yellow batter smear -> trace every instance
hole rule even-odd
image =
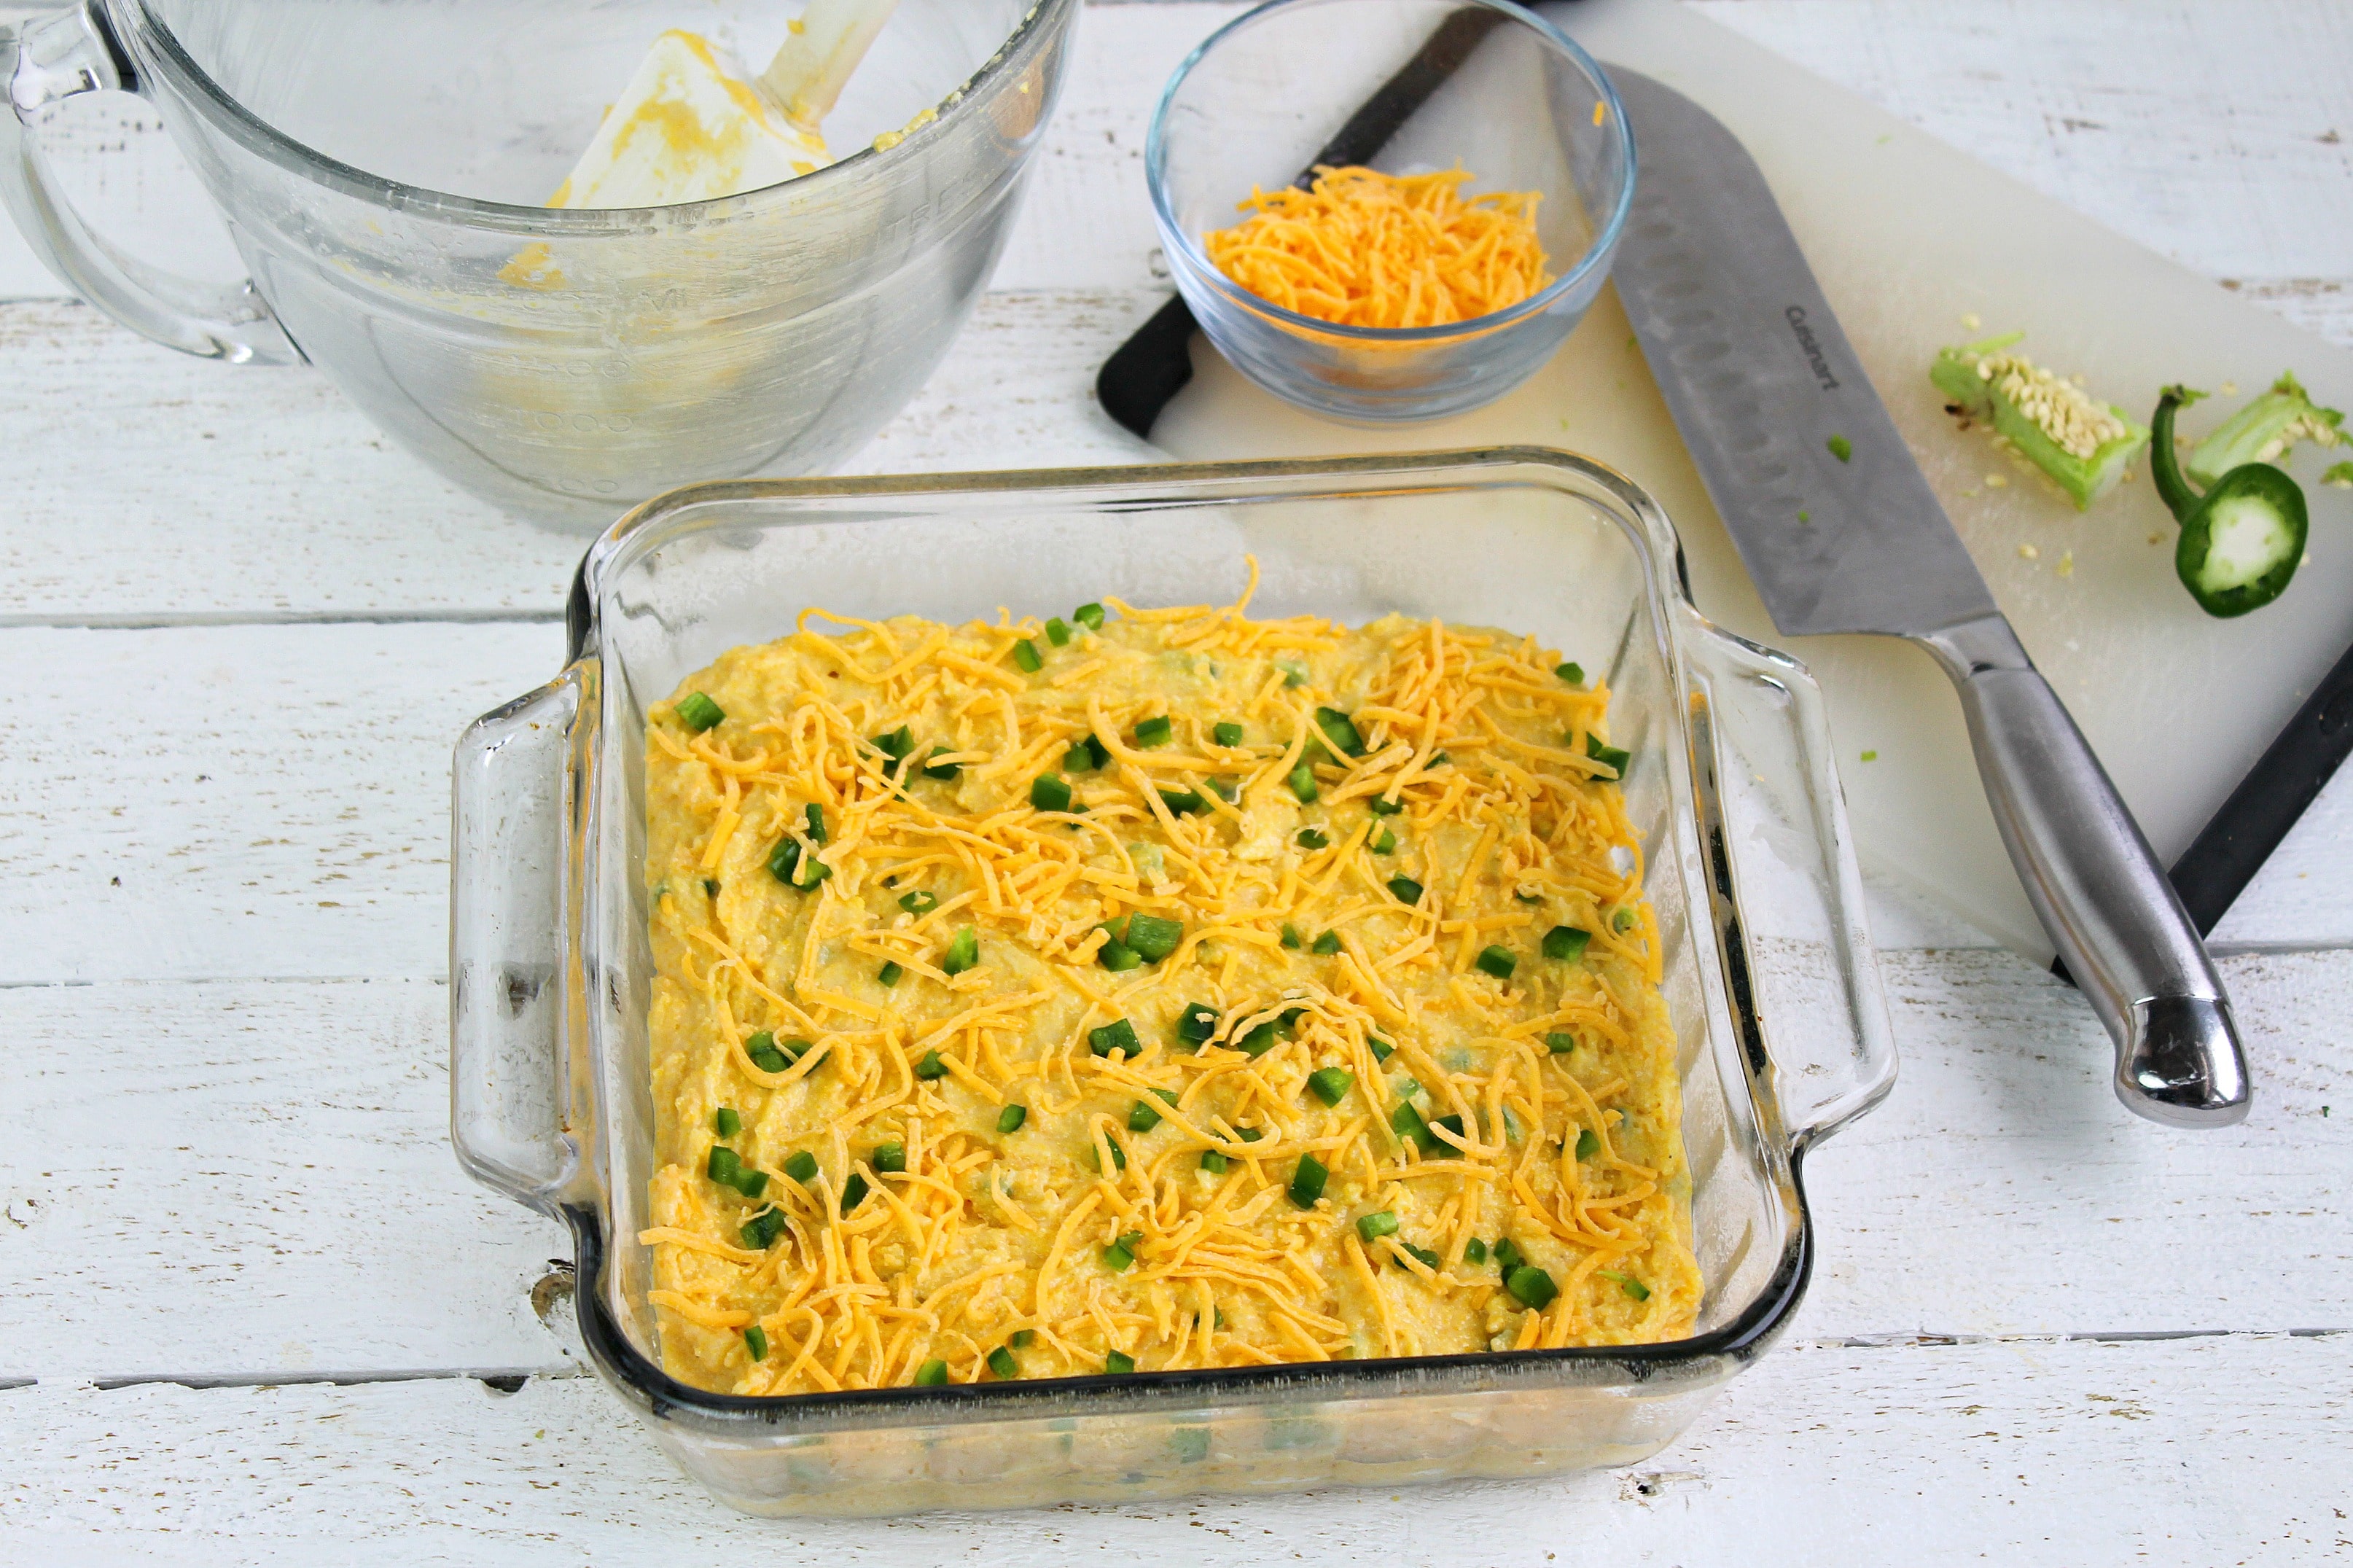
[[[698,1387],[746,1394],[1671,1340],[1691,1332],[1699,1303],[1672,1037],[1660,988],[1659,941],[1606,737],[1607,690],[1556,673],[1557,655],[1503,632],[1389,617],[1354,631],[1315,617],[1251,621],[1235,608],[1112,609],[1103,619],[963,625],[805,616],[794,636],[724,654],[649,714],[647,793],[655,983],[649,1019],[659,1155],[649,1231],[665,1365]]]

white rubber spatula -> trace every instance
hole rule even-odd
[[[636,208],[709,200],[761,188],[813,172],[832,163],[820,126],[897,5],[897,0],[812,0],[764,73],[754,79],[732,58],[696,34],[675,29],[660,36],[549,206],[579,208]]]

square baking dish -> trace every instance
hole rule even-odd
[[[1806,1288],[1813,1241],[1799,1169],[1806,1149],[1885,1095],[1895,1065],[1820,693],[1800,665],[1710,626],[1683,593],[1673,530],[1645,492],[1598,462],[1538,447],[1309,461],[712,484],[676,490],[631,512],[587,552],[569,606],[571,660],[551,683],[478,721],[456,752],[451,956],[453,1142],[475,1178],[571,1226],[577,1249],[579,1323],[591,1362],[680,1464],[723,1501],[752,1513],[867,1515],[1544,1473],[1632,1463],[1658,1450],[1781,1331]],[[786,634],[807,605],[868,617],[1050,614],[1114,594],[1142,605],[1232,602],[1250,554],[1262,568],[1255,611],[1363,622],[1390,612],[1527,631],[1609,677],[1612,738],[1633,753],[1625,798],[1644,843],[1683,1082],[1694,1244],[1706,1283],[1696,1333],[1677,1342],[754,1398],[704,1393],[662,1372],[642,1228],[653,1154],[642,759],[646,710],[721,652]]]

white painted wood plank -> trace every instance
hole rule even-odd
[[[573,1248],[564,1228],[489,1193],[461,1173],[448,1143],[448,994],[430,981],[188,984],[0,989],[0,1032],[16,1044],[0,1067],[0,1104],[36,1136],[0,1140],[0,1268],[10,1282],[0,1312],[0,1377],[249,1376],[563,1368],[576,1352],[569,1331],[551,1331],[533,1306],[533,1290]]]
[[[426,1369],[549,1369],[574,1353],[569,1335],[542,1327],[528,1295],[570,1243],[557,1227],[472,1186],[448,1148],[445,992],[430,982],[110,984],[0,990],[0,1036],[24,1044],[0,1058],[0,1101],[38,1136],[0,1142],[1,1379],[169,1375],[248,1379]],[[2261,1089],[2248,1126],[2202,1136],[2163,1131],[2124,1114],[2106,1088],[2107,1044],[2081,1002],[2005,952],[1904,953],[1887,965],[1905,1073],[1889,1102],[1815,1155],[1807,1172],[1822,1250],[1797,1332],[1811,1339],[2353,1327],[2353,1067],[2337,1044],[2353,1000],[2353,952],[2231,961]]]
[[[2353,236],[2353,11],[2327,0],[2236,0],[2227,6],[2167,0],[2119,7],[2110,0],[2007,0],[1955,6],[1936,0],[1700,0],[1694,8],[2191,268],[2222,279],[2344,278]]]
[[[38,301],[0,307],[0,426],[9,429],[18,501],[0,535],[0,624],[329,616],[556,614],[586,540],[506,518],[457,491],[385,441],[321,376],[304,370],[230,372],[136,341],[78,303]],[[988,296],[941,372],[860,457],[860,469],[882,472],[1163,460],[1100,414],[1091,386],[1099,363],[1159,300],[1151,290]]]
[[[2003,950],[1883,954],[1903,1068],[1888,1101],[1814,1154],[1805,1173],[1823,1245],[1802,1331],[1818,1338],[1890,1332],[1971,1334],[2353,1327],[2353,1067],[2341,1046],[2353,1012],[2353,952],[2239,956],[2222,961],[2257,1083],[2254,1110],[2244,1126],[2194,1134],[2161,1129],[2124,1112],[2110,1089],[2111,1045],[2079,995]]]
[[[469,1380],[195,1391],[165,1384],[105,1391],[49,1384],[0,1394],[0,1444],[13,1459],[0,1483],[0,1559],[29,1564],[105,1558],[164,1564],[365,1560],[373,1564],[761,1560],[773,1556],[849,1564],[1043,1563],[1122,1559],[1246,1565],[1354,1561],[1374,1542],[1400,1562],[1489,1567],[1558,1563],[1812,1564],[1848,1561],[1892,1563],[2315,1563],[2353,1548],[2341,1511],[2353,1447],[2335,1414],[2353,1394],[2348,1340],[2238,1336],[2157,1342],[2047,1342],[1782,1349],[1743,1375],[1674,1447],[1634,1468],[1531,1482],[919,1518],[885,1521],[749,1521],[704,1499],[594,1379],[535,1380],[509,1396]]]
[[[0,883],[0,984],[112,979],[340,976],[438,978],[445,967],[449,750],[472,717],[541,683],[561,664],[564,634],[555,624],[194,627],[153,630],[0,629],[0,662],[18,691],[0,710],[0,857],[12,874]]]
[[[385,440],[321,375],[307,370],[229,369],[137,341],[79,303],[39,301],[0,306],[0,429],[7,430],[13,495],[0,533],[0,623],[386,614],[557,613],[586,540],[508,518],[458,491]],[[1163,460],[1102,415],[1092,401],[1092,374],[1104,357],[1159,300],[1151,290],[988,296],[940,372],[852,466],[866,472]]]

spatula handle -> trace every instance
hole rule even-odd
[[[2127,1108],[2154,1121],[2181,1127],[2224,1126],[2243,1121],[2250,1107],[2250,1079],[2226,993],[2166,873],[2069,713],[2001,616],[1996,614],[1920,639],[1956,681],[1992,812],[2029,899],[2069,969],[2116,1044],[2116,1092]]]
[[[804,126],[815,129],[830,114],[842,90],[896,7],[897,0],[811,0],[761,77],[761,84],[791,118]]]

